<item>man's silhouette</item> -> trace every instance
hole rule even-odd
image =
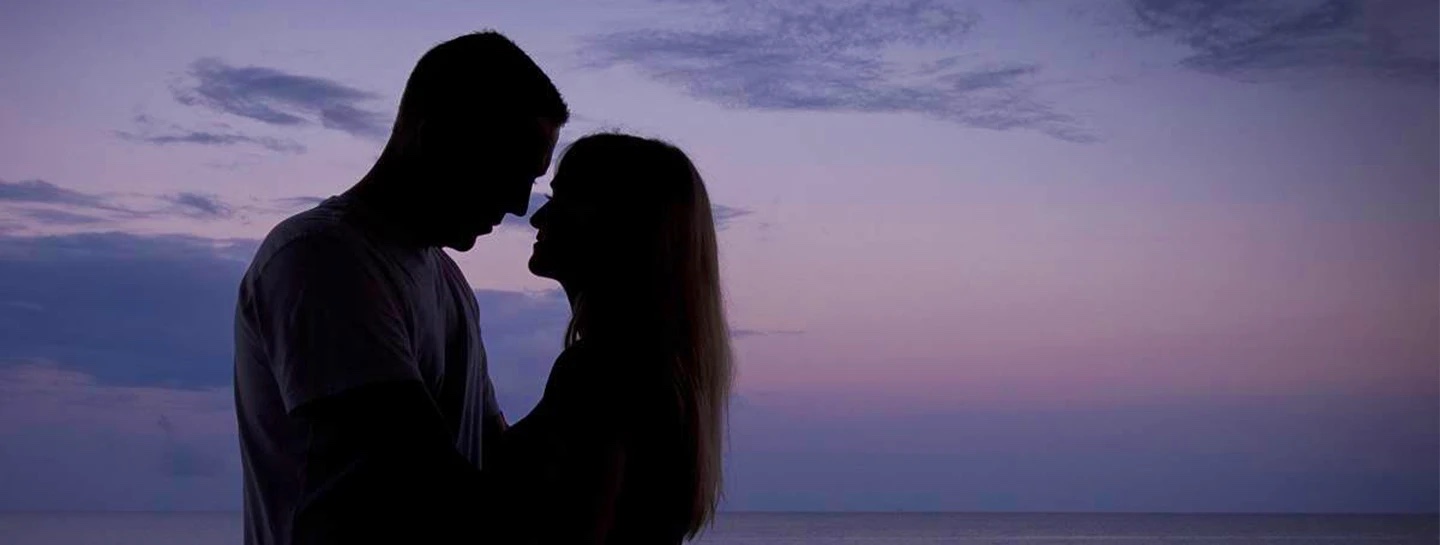
[[[472,289],[442,247],[464,251],[500,223],[505,213],[525,215],[533,181],[547,170],[559,127],[568,120],[567,107],[549,79],[522,50],[494,32],[465,35],[437,46],[422,56],[406,84],[392,136],[370,172],[348,191],[280,223],[266,236],[241,284],[236,312],[235,394],[244,472],[246,543],[430,543],[440,541],[484,543],[486,502],[480,469],[505,424],[489,381]]]

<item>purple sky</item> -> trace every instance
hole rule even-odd
[[[729,457],[728,508],[807,510],[1440,511],[1440,119],[1435,2],[1132,0],[1084,2],[604,1],[446,2],[28,2],[0,9],[0,320],[0,509],[238,509],[239,469],[230,396],[230,316],[235,286],[256,241],[278,220],[354,183],[378,153],[409,68],[429,45],[471,30],[498,28],[524,47],[553,78],[576,114],[563,139],[607,128],[670,139],[693,155],[722,211],[722,262],[740,362]],[[516,222],[457,258],[477,291],[495,380],[510,419],[520,418],[538,398],[566,318],[563,298],[523,268],[533,233]]]

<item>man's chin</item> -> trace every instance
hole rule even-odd
[[[459,237],[448,242],[444,246],[450,249],[461,252],[466,252],[472,249],[475,245],[476,241],[476,237],[472,236],[470,237]]]
[[[466,252],[472,249],[475,244],[473,239],[467,242],[456,240],[454,241],[448,242],[442,245],[444,248],[454,250],[460,252]]]
[[[482,226],[478,228],[476,233],[472,235],[463,235],[455,238],[444,244],[444,247],[463,252],[470,251],[475,245],[478,237],[492,233],[494,229],[492,226]]]

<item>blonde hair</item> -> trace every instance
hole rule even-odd
[[[728,404],[733,372],[729,329],[725,314],[720,280],[716,231],[708,194],[697,169],[685,154],[668,143],[621,134],[603,133],[583,137],[568,148],[557,171],[573,168],[607,177],[601,191],[608,193],[624,228],[615,238],[632,253],[609,260],[614,266],[601,285],[590,285],[574,299],[572,318],[566,334],[567,348],[594,329],[620,330],[629,326],[644,337],[642,342],[659,350],[685,431],[686,449],[692,456],[693,486],[684,530],[692,538],[712,521],[722,493],[722,460]],[[591,321],[609,305],[622,305],[628,315],[643,317],[638,324],[603,324]]]

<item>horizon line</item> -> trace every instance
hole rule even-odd
[[[1435,516],[1440,517],[1440,511],[1397,511],[1375,512],[1346,511],[1079,511],[967,510],[838,510],[766,510],[762,509],[734,510],[721,509],[719,513],[732,514],[933,514],[1014,515],[1155,515],[1178,516]],[[28,509],[16,510],[0,509],[0,515],[11,514],[241,514],[243,510],[158,510],[136,509],[90,510],[36,510]]]

